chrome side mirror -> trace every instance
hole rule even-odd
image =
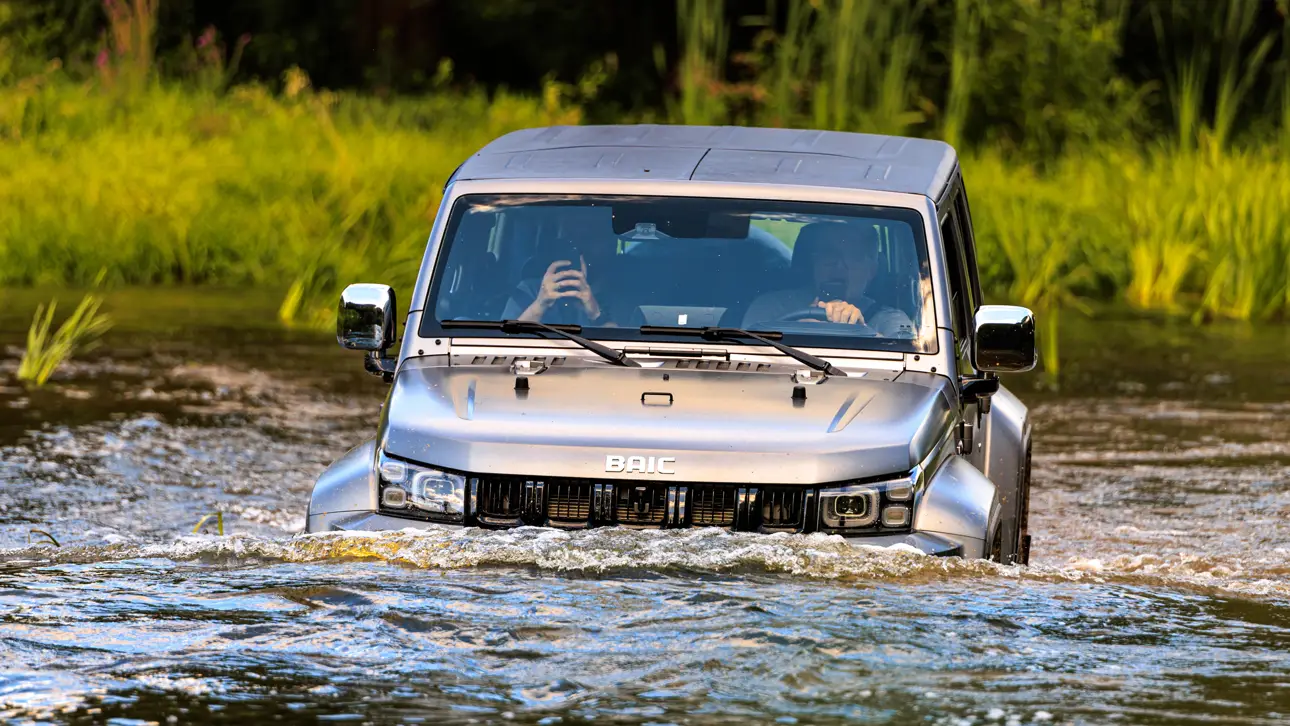
[[[337,339],[342,348],[375,352],[384,351],[393,345],[396,334],[396,303],[394,291],[388,285],[374,284],[351,284],[345,288],[340,297],[337,319]]]
[[[1036,336],[1034,316],[1029,309],[1017,306],[982,305],[975,314],[975,333],[972,354],[972,363],[977,370],[991,372],[1020,372],[1032,370],[1037,362]]]

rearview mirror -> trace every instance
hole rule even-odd
[[[365,283],[348,285],[340,296],[337,320],[337,340],[343,348],[354,350],[383,351],[393,345],[396,334],[396,303],[394,291],[387,285]]]
[[[975,332],[972,359],[973,366],[979,371],[998,372],[1020,372],[1032,370],[1037,362],[1036,339],[1034,316],[1029,309],[1017,306],[982,305],[975,314]]]

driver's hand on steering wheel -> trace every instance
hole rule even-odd
[[[859,308],[843,300],[833,300],[826,302],[816,300],[815,306],[823,309],[829,322],[845,324],[864,324],[864,318]]]

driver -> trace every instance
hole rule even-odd
[[[879,237],[872,225],[823,222],[805,225],[800,231],[794,249],[792,264],[794,271],[810,278],[803,286],[766,293],[754,300],[742,323],[745,329],[784,321],[823,322],[858,326],[857,334],[878,337],[908,337],[913,329],[912,320],[902,311],[880,303],[864,294],[878,269]]]

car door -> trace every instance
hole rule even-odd
[[[956,180],[948,199],[942,206],[941,228],[946,254],[952,324],[955,343],[956,367],[960,381],[979,376],[972,365],[971,356],[974,320],[975,313],[980,303],[979,281],[976,274],[975,253],[970,230],[970,221],[964,218],[966,207],[961,181]],[[983,425],[988,425],[979,405],[973,400],[962,405],[963,428],[961,432],[963,448],[962,453],[981,471],[986,472]]]

